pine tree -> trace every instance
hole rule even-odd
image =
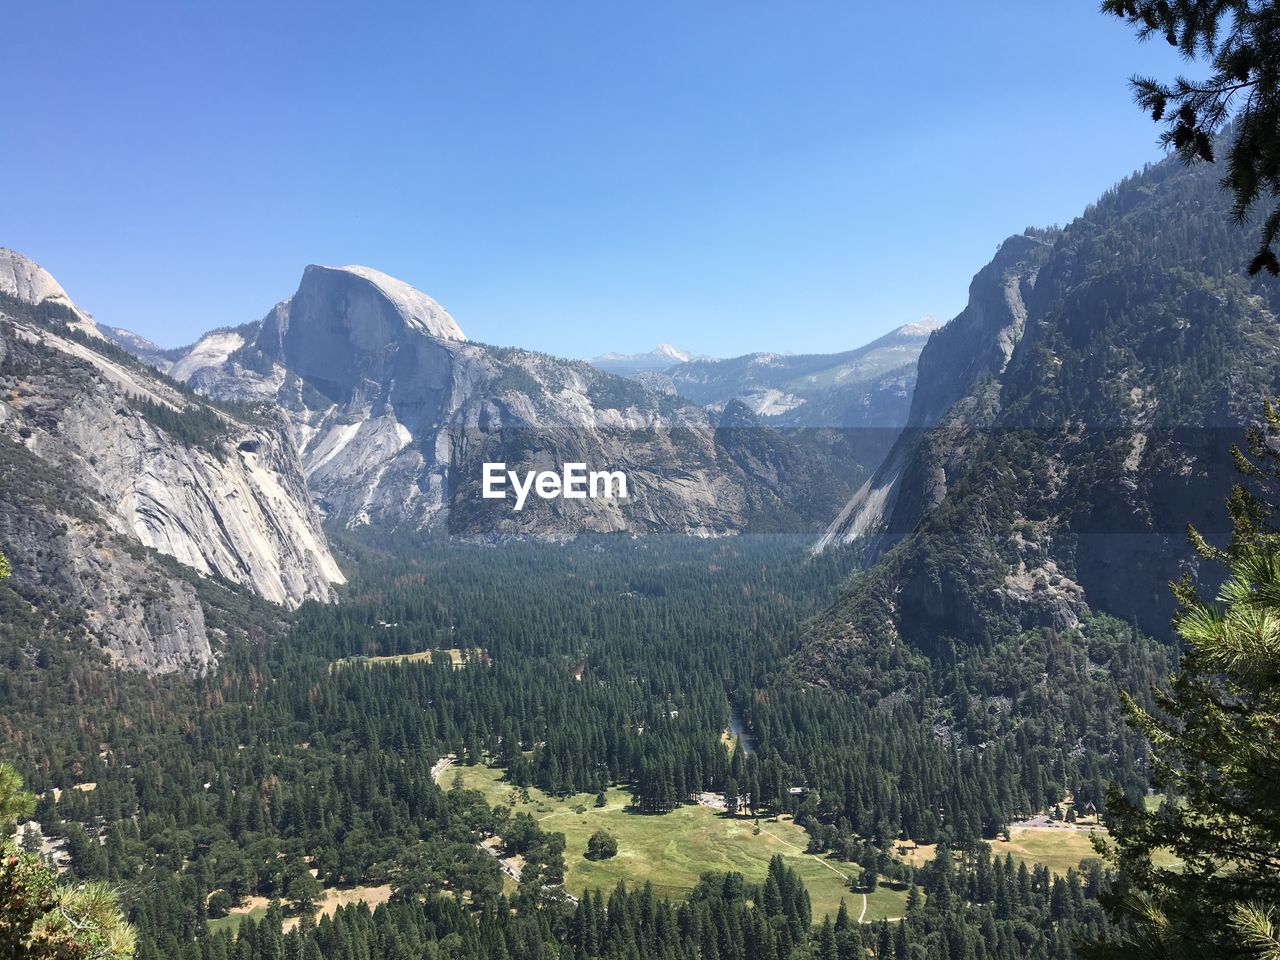
[[[817,960],[838,960],[838,956],[835,932],[829,914],[824,920],[819,932]]]
[[[1223,184],[1235,194],[1234,219],[1245,221],[1257,203],[1280,196],[1280,143],[1277,136],[1280,118],[1280,14],[1270,0],[1103,0],[1102,10],[1130,22],[1142,38],[1156,35],[1176,47],[1187,58],[1203,55],[1212,62],[1213,73],[1206,81],[1178,77],[1171,84],[1140,76],[1131,80],[1138,104],[1166,128],[1161,140],[1188,162],[1213,162],[1219,149],[1213,140],[1235,118]],[[1263,227],[1261,247],[1248,269],[1254,275],[1264,268],[1273,275],[1280,274],[1280,262],[1272,248],[1280,233],[1280,205],[1269,211]]]
[[[19,850],[8,838],[0,843],[0,955],[28,960],[58,960],[65,957],[93,957],[102,960],[126,960],[134,954],[136,934],[119,909],[114,891],[100,882],[73,886],[61,882],[57,874],[33,855]],[[9,764],[0,762],[0,836],[8,837],[17,818],[26,814],[34,807],[34,798],[23,790],[21,778]]]
[[[1151,813],[1114,790],[1107,801],[1113,844],[1102,847],[1120,874],[1109,904],[1123,925],[1121,937],[1092,945],[1095,957],[1280,957],[1280,698],[1280,530],[1275,495],[1280,478],[1280,455],[1272,445],[1280,429],[1280,409],[1265,405],[1265,428],[1250,430],[1246,454],[1233,447],[1236,463],[1251,485],[1237,484],[1228,503],[1233,535],[1227,549],[1213,548],[1192,528],[1190,540],[1203,559],[1224,564],[1229,572],[1215,602],[1202,599],[1187,578],[1173,587],[1180,606],[1174,626],[1188,647],[1170,690],[1157,698],[1158,711],[1147,711],[1128,701],[1133,720],[1153,746],[1153,782],[1175,797]],[[1172,850],[1184,863],[1178,868],[1159,866],[1153,856],[1162,849]]]

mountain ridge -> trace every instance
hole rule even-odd
[[[195,590],[147,558],[146,549],[164,553],[199,573],[246,587],[274,603],[294,607],[306,599],[330,600],[344,577],[330,552],[305,488],[296,451],[282,423],[271,412],[218,408],[157,374],[102,335],[84,329],[91,321],[54,282],[12,287],[23,294],[0,293],[0,439],[6,471],[0,493],[0,531],[19,585],[85,608],[91,625],[113,657],[128,665],[153,670],[205,670],[216,660]],[[141,585],[168,584],[145,603],[130,599]],[[9,251],[5,259],[35,277],[36,265]],[[33,471],[45,477],[43,495],[22,482]]]
[[[1166,585],[1186,572],[1200,577],[1185,542],[1188,521],[1212,538],[1223,535],[1225,499],[1235,478],[1228,449],[1258,417],[1263,397],[1280,392],[1279,293],[1267,283],[1242,276],[1254,233],[1231,224],[1213,173],[1166,160],[1124,180],[1065,228],[1012,236],[973,281],[967,308],[932,338],[920,356],[920,378],[907,427],[876,474],[858,491],[818,544],[859,543],[872,563],[814,625],[800,662],[810,678],[849,676],[896,644],[944,659],[1029,629],[1073,629],[1092,611],[1113,614],[1158,637],[1168,637],[1173,604]]]
[[[718,413],[576,361],[513,347],[499,347],[467,340],[452,318],[422,324],[404,312],[435,301],[382,274],[380,283],[399,292],[389,298],[367,278],[376,271],[306,267],[295,293],[277,304],[258,322],[213,331],[174,355],[145,357],[201,393],[226,401],[274,403],[286,414],[314,500],[326,517],[340,525],[441,530],[462,536],[571,536],[578,532],[672,532],[712,536],[762,529],[819,530],[836,506],[836,491],[849,487],[813,450],[801,451],[757,424],[758,455],[807,464],[795,477],[756,456],[740,456],[744,432],[718,435]],[[638,494],[623,503],[555,501],[516,514],[479,501],[480,464],[493,459],[532,469],[572,460],[629,471]]]
[[[693,355],[666,342],[658,344],[652,351],[629,354],[610,352],[586,359],[589,364],[606,372],[622,374],[649,373],[661,372],[677,364],[686,363],[695,359]]]
[[[666,372],[672,388],[679,394],[715,410],[732,399],[740,399],[760,415],[789,426],[853,427],[869,425],[901,425],[904,417],[887,416],[868,419],[857,412],[859,404],[895,378],[912,378],[914,361],[937,324],[930,316],[902,325],[857,348],[830,354],[802,354],[759,352],[723,359],[698,358]],[[909,391],[899,398],[909,399]]]

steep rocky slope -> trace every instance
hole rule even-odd
[[[922,353],[909,426],[882,465],[852,499],[820,544],[860,541],[876,563],[816,625],[802,662],[810,676],[831,680],[898,643],[943,659],[1033,627],[1072,628],[1091,610],[1111,613],[1165,636],[1172,606],[1166,585],[1187,563],[1185,524],[1191,521],[1212,537],[1223,533],[1223,500],[1235,478],[1226,450],[1257,417],[1262,398],[1280,391],[1280,330],[1275,283],[1241,275],[1257,237],[1231,224],[1212,167],[1189,169],[1169,160],[1123,182],[1062,231],[1034,232],[1009,239],[972,283],[968,308],[930,340]]]
[[[847,485],[829,466],[760,425],[719,430],[720,415],[574,360],[469,342],[446,311],[425,295],[370,268],[309,266],[296,292],[259,322],[207,335],[172,361],[167,369],[201,393],[226,400],[271,400],[288,414],[313,497],[325,515],[342,524],[446,529],[461,536],[529,535],[559,537],[585,532],[629,531],[716,535],[746,531],[818,529],[842,499]],[[531,500],[524,511],[480,496],[483,462],[507,462],[509,470],[556,469],[564,462],[585,462],[590,469],[626,471],[631,488],[627,500]],[[781,463],[803,463],[803,470],[781,469]]]
[[[1005,370],[1027,322],[1024,294],[1032,288],[1040,266],[1051,250],[1053,234],[1012,236],[1002,244],[994,259],[977,274],[970,285],[967,308],[943,328],[932,327],[918,360],[903,429],[872,476],[862,485],[820,540],[819,548],[871,537],[874,550],[891,543],[914,527],[946,495],[945,477],[973,452],[957,441],[957,434],[988,429],[999,406],[991,401],[996,378]]]
[[[11,251],[4,251],[0,302],[0,542],[13,563],[15,583],[40,592],[49,602],[82,607],[87,623],[117,661],[154,670],[203,669],[214,658],[194,587],[149,551],[169,556],[198,572],[247,587],[271,602],[292,606],[308,598],[328,600],[342,575],[326,545],[286,425],[269,410],[218,408],[157,375],[104,337],[41,268]]]

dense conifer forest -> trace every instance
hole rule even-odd
[[[1143,746],[1122,724],[1117,689],[1139,690],[1168,668],[1163,651],[1122,623],[1098,617],[1069,637],[1046,629],[1019,636],[939,678],[905,658],[888,661],[879,686],[857,699],[799,683],[788,667],[806,621],[827,604],[858,562],[855,550],[812,556],[799,540],[745,537],[724,541],[598,539],[571,545],[505,544],[502,549],[418,540],[343,544],[356,573],[344,604],[305,606],[290,618],[221,583],[201,581],[211,623],[227,632],[218,669],[200,678],[147,677],[103,669],[73,611],[60,621],[40,617],[9,585],[0,585],[4,614],[3,749],[39,797],[35,816],[46,834],[64,841],[73,875],[117,883],[139,933],[138,957],[663,956],[773,958],[806,951],[819,956],[1065,956],[1071,935],[1103,923],[1095,901],[1102,873],[1057,877],[991,857],[988,842],[1013,820],[1042,810],[1066,797],[1102,803],[1104,782],[1118,778],[1135,797],[1142,794]],[[685,903],[666,903],[647,890],[565,891],[563,837],[469,790],[432,779],[432,766],[448,754],[462,764],[500,765],[511,783],[565,796],[625,785],[638,812],[657,816],[706,792],[731,794],[755,816],[790,812],[810,833],[810,845],[911,888],[906,921],[874,925],[812,916],[801,882],[777,863],[766,879],[710,875]],[[313,925],[309,914],[322,888],[386,884],[393,898],[373,915],[352,905]],[[517,886],[476,843],[495,835],[526,864]],[[232,929],[208,924],[250,896],[278,905]],[[899,861],[893,846],[907,839],[945,851],[920,870]],[[999,716],[967,712],[968,692],[1003,690],[1008,706]],[[727,751],[721,737],[732,717],[750,733],[755,749]]]

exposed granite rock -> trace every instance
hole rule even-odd
[[[999,389],[994,379],[1005,369],[1024,330],[1027,314],[1022,295],[1033,287],[1039,268],[1052,249],[1044,238],[1015,235],[1002,244],[995,258],[972,279],[966,309],[947,325],[933,332],[921,353],[906,426],[872,476],[858,490],[817,543],[817,549],[861,539],[870,541],[872,558],[909,532],[945,495],[947,474],[963,464],[970,452],[962,437],[989,429],[999,408]]]
[[[175,386],[82,325],[85,317],[48,277],[10,252],[0,259],[21,282],[11,281],[0,304],[0,439],[5,482],[0,487],[0,539],[14,566],[15,580],[84,608],[88,622],[119,662],[153,670],[205,669],[213,657],[196,593],[189,583],[162,570],[143,548],[152,548],[202,573],[248,587],[272,602],[294,607],[307,598],[328,600],[343,576],[328,549],[287,425],[276,411],[219,408]]]
[[[1071,628],[1089,610],[1116,615],[1157,636],[1167,636],[1174,604],[1167,585],[1185,572],[1201,577],[1185,540],[1188,522],[1218,544],[1228,537],[1225,498],[1237,478],[1228,449],[1258,420],[1263,399],[1280,392],[1279,292],[1271,282],[1242,277],[1257,237],[1226,225],[1228,212],[1211,172],[1170,161],[1151,167],[1117,187],[1068,227],[1011,238],[973,281],[967,309],[931,338],[921,355],[909,426],[875,475],[857,492],[818,546],[861,540],[873,563],[816,628],[804,658],[865,644],[906,642],[924,651],[950,650],[949,643],[988,643],[1030,627]]]
[[[0,500],[0,540],[9,556],[15,582],[49,597],[63,607],[79,607],[85,611],[86,625],[100,640],[113,661],[125,667],[161,673],[178,671],[202,674],[214,664],[215,655],[206,632],[203,610],[193,585],[166,573],[146,552],[130,551],[120,538],[104,535],[102,525],[73,516],[35,508],[15,509],[10,499]]]
[[[296,293],[258,323],[232,331],[246,341],[217,362],[194,364],[187,383],[203,393],[226,400],[273,400],[288,416],[313,498],[325,515],[349,526],[441,528],[466,537],[529,536],[560,538],[586,532],[670,532],[713,536],[755,530],[816,531],[846,488],[826,467],[758,423],[755,459],[741,456],[745,435],[728,444],[714,417],[696,405],[573,361],[525,350],[470,343],[440,305],[406,285],[366,268],[307,267]],[[557,469],[566,461],[626,471],[633,487],[627,500],[538,500],[516,513],[504,502],[481,499],[482,463],[505,462],[510,470]],[[805,469],[781,472],[770,456],[805,459]],[[190,349],[189,356],[218,357],[207,337]]]

